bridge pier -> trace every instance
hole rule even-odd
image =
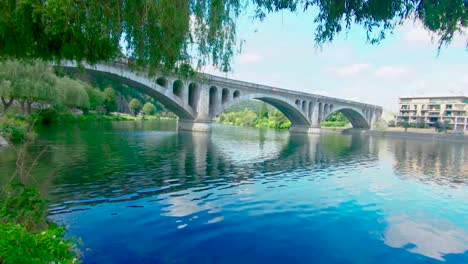
[[[299,125],[292,125],[289,130],[291,134],[292,133],[299,133],[316,134],[320,134],[321,129],[319,128],[321,127],[314,127]]]
[[[211,132],[212,128],[212,122],[208,121],[203,122],[203,121],[180,120],[179,120],[178,123],[178,129],[181,130],[191,131],[200,132]]]

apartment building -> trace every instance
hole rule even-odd
[[[468,96],[442,96],[440,97],[405,97],[399,98],[399,112],[397,116],[397,122],[408,122],[413,124],[424,122],[432,127],[437,122],[443,123],[447,121],[453,126],[455,130],[461,130],[468,131]]]

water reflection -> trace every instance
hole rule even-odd
[[[211,134],[176,132],[174,123],[123,123],[79,125],[42,131],[38,145],[32,147],[31,152],[39,152],[45,144],[50,145],[34,172],[37,181],[54,204],[51,208],[51,219],[70,226],[70,234],[79,236],[91,250],[86,254],[85,263],[163,263],[167,262],[230,263],[272,262],[373,263],[390,258],[397,263],[413,263],[446,261],[456,263],[467,263],[468,198],[466,174],[468,145],[378,138],[355,135],[318,135],[292,134],[272,130],[217,126]],[[13,153],[3,150],[0,166],[11,170],[14,165]]]
[[[90,203],[101,203],[117,197],[132,199],[167,193],[183,196],[185,190],[204,187],[215,188],[248,183],[258,177],[266,177],[267,181],[279,180],[288,176],[288,172],[320,170],[338,171],[352,164],[368,166],[377,160],[376,149],[370,149],[372,139],[353,136],[346,137],[335,135],[326,136],[277,134],[267,130],[259,134],[248,133],[247,140],[236,141],[236,134],[224,131],[216,134],[179,132],[148,132],[142,140],[133,134],[128,138],[126,144],[121,144],[121,140],[116,138],[122,135],[104,133],[100,139],[92,135],[93,140],[104,141],[99,144],[84,144],[72,148],[57,146],[44,160],[57,166],[57,173],[47,179],[53,181],[47,186],[55,186],[48,192],[53,201],[67,200],[66,207]],[[262,143],[261,137],[269,140]]]
[[[384,235],[384,240],[387,245],[397,248],[404,248],[411,252],[421,254],[425,256],[443,261],[446,254],[459,254],[468,251],[468,231],[448,221],[438,222],[440,221],[418,220],[413,220],[408,216],[403,216],[398,219],[389,219],[389,225],[386,229]]]
[[[466,184],[468,179],[468,144],[458,143],[449,143],[442,141],[425,141],[402,139],[389,139],[389,147],[394,155],[394,165],[395,173],[401,177],[406,178],[417,178],[423,181],[434,182],[440,184]]]

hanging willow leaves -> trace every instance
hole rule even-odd
[[[399,24],[410,18],[421,21],[423,25],[437,35],[440,46],[450,43],[455,33],[466,29],[468,21],[468,0],[385,0],[234,0],[40,0],[0,0],[0,56],[10,58],[39,58],[47,60],[74,60],[95,63],[99,61],[108,61],[125,55],[138,65],[167,70],[184,69],[189,65],[212,65],[224,71],[229,71],[236,44],[236,21],[240,13],[250,4],[256,11],[256,18],[263,18],[269,13],[285,10],[299,12],[311,9],[316,15],[316,43],[320,45],[333,39],[340,32],[350,28],[354,24],[362,25],[366,29],[368,42],[377,43],[381,40]]]
[[[412,19],[421,22],[424,27],[437,35],[439,48],[450,43],[456,33],[462,33],[468,26],[468,0],[462,0],[341,0],[252,0],[256,8],[256,17],[263,19],[269,13],[287,10],[294,12],[299,10],[306,11],[310,9],[318,13],[314,20],[317,25],[315,36],[316,44],[320,45],[332,41],[337,34],[344,30],[349,30],[353,24],[362,26],[366,32],[368,41],[373,44],[378,43],[385,38],[387,32],[393,32],[396,26]]]
[[[239,0],[131,0],[89,0],[85,1],[69,0],[0,0],[0,56],[18,58],[41,58],[47,60],[75,60],[93,63],[110,60],[122,56],[122,52],[140,65],[149,65],[153,68],[171,69],[187,64],[192,65],[194,60],[201,66],[209,63],[228,71],[236,40],[234,19],[239,15]]]

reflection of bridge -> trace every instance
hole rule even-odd
[[[370,163],[376,161],[378,149],[373,138],[356,135],[314,135],[296,134],[289,136],[287,140],[274,141],[270,139],[267,144],[270,148],[252,153],[247,162],[239,159],[239,153],[262,149],[262,141],[263,131],[259,130],[260,137],[248,137],[253,141],[245,144],[242,151],[226,152],[226,150],[238,150],[238,132],[217,133],[213,136],[206,133],[168,133],[163,136],[145,138],[145,144],[137,144],[130,142],[115,150],[109,155],[90,163],[88,157],[93,155],[88,147],[78,148],[64,148],[62,152],[55,153],[59,156],[69,156],[68,151],[73,151],[76,158],[74,166],[70,166],[54,161],[58,164],[60,173],[53,184],[46,184],[56,190],[44,190],[52,201],[68,201],[65,210],[78,205],[106,202],[123,199],[135,199],[160,194],[206,188],[215,185],[220,188],[235,184],[251,182],[260,174],[268,175],[269,180],[289,178],[288,173],[305,168],[309,171],[322,168],[333,169],[337,171],[349,169],[349,164]],[[87,168],[81,171],[75,168]],[[93,151],[101,151],[100,147]],[[142,148],[135,148],[136,144]]]
[[[367,129],[372,129],[382,112],[382,108],[378,106],[329,97],[287,90],[203,74],[192,80],[182,79],[175,76],[163,75],[152,77],[143,71],[134,71],[123,63],[107,63],[109,64],[83,65],[87,72],[91,74],[103,75],[110,78],[131,86],[149,95],[154,97],[179,117],[179,128],[186,130],[209,131],[214,118],[231,106],[246,100],[257,99],[270,104],[282,112],[292,123],[291,131],[298,132],[319,132],[320,122],[324,120],[333,112],[342,112],[350,121],[354,128]],[[61,65],[69,69],[74,69],[78,66],[72,62],[67,62]]]

